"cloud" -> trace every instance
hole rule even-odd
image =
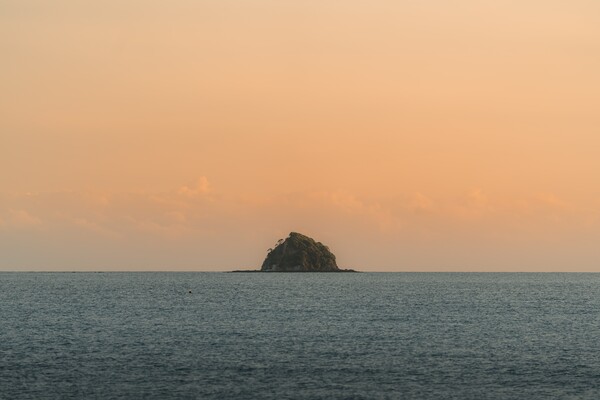
[[[489,198],[482,190],[478,188],[474,188],[467,193],[466,198],[466,203],[469,208],[480,209],[484,209],[488,207],[489,203]]]
[[[419,192],[414,192],[410,197],[409,203],[411,209],[413,209],[415,213],[423,213],[432,212],[434,203],[430,198]]]
[[[194,231],[191,228],[183,224],[173,223],[175,224],[162,224],[155,221],[147,220],[137,221],[135,225],[138,232],[143,233],[149,234],[171,240],[180,238],[184,236],[188,235]]]
[[[561,210],[567,210],[570,208],[569,204],[565,201],[559,198],[555,195],[551,193],[539,193],[534,196],[534,200],[545,206],[550,209]]]
[[[489,217],[496,212],[499,205],[494,203],[482,189],[474,188],[467,192],[455,203],[447,200],[445,205],[448,210],[453,210],[450,212],[453,217],[461,219],[474,220],[480,219],[485,217]]]
[[[183,212],[179,211],[169,211],[165,213],[165,215],[166,219],[174,223],[181,224],[187,222],[187,218],[185,214]]]
[[[31,228],[35,228],[39,227],[42,223],[41,219],[31,214],[27,211],[22,209],[15,210],[11,208],[8,212],[8,217],[9,225],[16,228],[23,229]]]
[[[192,185],[188,186],[183,186],[178,189],[178,194],[185,196],[192,197],[196,197],[203,196],[211,192],[211,188],[208,179],[204,176],[200,176]]]
[[[97,234],[101,236],[114,239],[119,239],[123,236],[119,233],[106,228],[102,226],[97,223],[90,221],[84,218],[74,218],[73,223],[75,226],[87,231]]]
[[[506,199],[492,197],[479,188],[472,189],[459,198],[434,198],[420,192],[409,193],[392,199],[360,196],[346,191],[328,191],[302,192],[274,195],[248,193],[239,195],[224,196],[213,191],[206,177],[201,177],[192,185],[185,185],[171,191],[142,193],[88,191],[77,191],[0,195],[0,216],[4,222],[3,229],[30,228],[44,225],[45,229],[74,228],[114,239],[142,233],[170,238],[199,235],[209,232],[224,232],[243,223],[238,229],[251,230],[268,223],[273,226],[286,224],[317,227],[326,223],[333,227],[338,226],[388,234],[406,232],[445,230],[449,227],[459,229],[476,224],[491,229],[528,226],[532,229],[563,218],[575,223],[579,217],[576,209],[555,195],[547,193]],[[586,209],[581,217],[589,227],[591,211]]]
[[[437,197],[419,192],[410,192],[388,198],[360,195],[347,191],[304,191],[284,194],[246,193],[228,195],[211,190],[207,180],[201,179],[194,184],[160,192],[76,191],[0,194],[0,233],[13,242],[25,239],[23,233],[35,229],[43,242],[78,243],[81,252],[96,250],[107,259],[111,258],[104,251],[113,251],[133,259],[145,257],[152,262],[151,255],[164,260],[167,255],[193,263],[198,254],[217,263],[243,257],[243,253],[229,253],[229,244],[235,242],[236,248],[263,248],[259,238],[285,235],[294,229],[334,243],[355,243],[345,249],[351,255],[356,245],[366,242],[393,261],[400,245],[403,252],[412,252],[413,258],[434,259],[429,254],[429,248],[444,248],[456,256],[472,246],[483,248],[516,243],[516,249],[524,243],[557,242],[579,234],[594,237],[600,236],[600,209],[597,205],[577,206],[549,193],[507,197],[492,196],[481,189],[466,191],[460,196]],[[54,250],[53,255],[62,254],[62,250]],[[28,244],[33,252],[36,245]]]

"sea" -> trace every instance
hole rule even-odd
[[[0,399],[480,399],[600,399],[600,274],[554,273],[147,273],[0,273]]]

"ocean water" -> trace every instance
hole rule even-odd
[[[132,273],[0,273],[0,399],[112,399],[497,399],[600,398],[600,274],[382,273],[336,274]]]

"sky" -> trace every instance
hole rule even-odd
[[[268,248],[294,230],[329,245],[342,267],[370,271],[600,271],[600,3],[596,0],[456,0],[298,0],[106,0],[98,3],[75,0],[0,0],[0,271],[113,270],[214,271],[260,267]]]

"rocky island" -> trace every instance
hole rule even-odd
[[[305,235],[295,232],[291,232],[285,240],[281,239],[277,242],[275,247],[268,250],[268,253],[259,271],[233,271],[236,272],[357,272],[350,269],[340,269],[337,265],[335,255],[331,252],[327,246]]]

